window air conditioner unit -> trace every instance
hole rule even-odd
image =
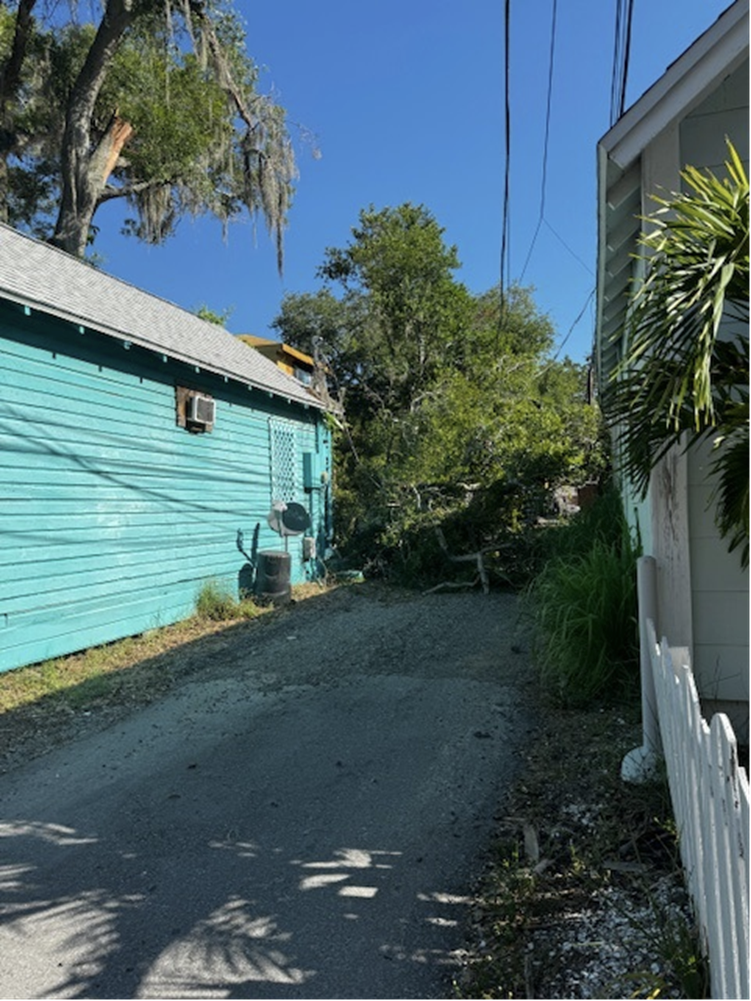
[[[206,425],[213,424],[215,420],[215,401],[209,397],[198,395],[192,395],[187,402],[187,418],[190,422]]]

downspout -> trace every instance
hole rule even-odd
[[[647,624],[650,619],[657,632],[657,585],[656,562],[653,556],[642,556],[637,561],[637,585],[641,688],[641,704],[643,736],[643,744],[625,755],[621,767],[621,778],[626,782],[639,783],[655,778],[662,753],[659,725],[659,716],[655,690],[652,662],[653,652],[650,644]]]
[[[647,781],[655,776],[661,756],[661,743],[650,646],[647,624],[650,619],[657,630],[657,589],[656,562],[653,556],[642,556],[637,561],[637,583],[642,730],[642,745],[629,752],[622,761],[621,776],[624,781],[636,783]],[[597,145],[598,193],[597,317],[595,339],[595,361],[598,389],[600,393],[609,374],[605,371],[603,355],[603,337],[604,309],[607,275],[606,266],[608,230],[608,174],[609,154],[604,142]]]

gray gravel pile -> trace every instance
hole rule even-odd
[[[544,929],[534,934],[528,946],[531,985],[534,989],[530,997],[557,999],[596,999],[641,997],[680,998],[688,995],[676,985],[676,974],[667,955],[674,948],[678,957],[682,940],[691,923],[687,899],[677,874],[665,874],[650,886],[649,898],[631,888],[606,887],[596,892],[587,907],[563,913],[557,927]]]

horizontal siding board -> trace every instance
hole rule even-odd
[[[163,552],[142,552],[127,558],[126,553],[115,559],[109,555],[96,558],[78,559],[55,563],[52,571],[48,562],[29,563],[19,567],[11,588],[4,582],[0,592],[0,611],[11,613],[39,604],[52,605],[73,594],[75,600],[94,594],[110,592],[114,595],[130,586],[147,585],[152,581],[166,586],[189,577],[197,579],[211,573],[219,566],[226,573],[237,563],[238,568],[246,561],[236,548],[235,540],[223,537],[213,541],[202,538],[198,555],[192,556],[197,547],[186,542],[183,553],[176,549],[172,564],[165,565]]]
[[[29,353],[0,351],[0,369],[4,376],[6,389],[17,394],[39,393],[44,400],[49,396],[66,398],[72,389],[79,387],[95,395],[104,394],[121,398],[127,403],[132,392],[139,396],[156,395],[159,381],[167,381],[170,366],[164,365],[164,372],[158,372],[148,380],[144,379],[136,368],[130,371],[114,367],[115,359],[108,365],[101,360],[95,362],[50,352],[29,358]],[[19,368],[18,362],[24,362],[23,369]]]
[[[47,616],[36,622],[27,620],[19,634],[19,642],[13,643],[10,636],[0,649],[0,670],[7,670],[25,664],[30,664],[60,656],[171,624],[188,616],[193,608],[190,600],[180,600],[181,595],[155,594],[147,593],[131,603],[124,602],[116,606],[111,604],[93,607],[79,606],[74,614],[66,618],[64,622],[55,624]],[[0,630],[0,636],[5,639],[6,631]]]
[[[31,505],[27,513],[20,511],[15,519],[10,511],[13,505],[9,502],[3,503],[3,531],[36,534],[43,528],[45,534],[73,541],[80,540],[92,529],[102,530],[102,540],[117,540],[135,531],[152,530],[154,534],[167,528],[177,530],[176,516],[185,521],[187,530],[197,532],[211,527],[214,519],[240,518],[247,519],[252,516],[247,506],[247,501],[239,497],[234,505],[227,497],[225,506],[221,508],[189,502],[182,502],[177,498],[171,502],[161,501],[141,505],[141,513],[135,511],[129,523],[126,514],[107,510],[107,506],[101,506],[99,510],[93,509],[94,501],[89,501],[89,510],[84,516],[71,504],[69,510],[44,512],[43,504]],[[265,503],[264,514],[269,507]],[[41,525],[40,518],[45,518]]]
[[[30,488],[27,496],[4,496],[3,505],[4,517],[17,517],[22,524],[25,519],[32,523],[41,509],[48,517],[67,519],[78,514],[86,515],[98,512],[105,517],[109,511],[121,523],[131,511],[137,515],[145,510],[160,514],[162,520],[165,513],[180,509],[198,516],[248,510],[248,489],[241,489],[243,484],[212,476],[206,481],[188,479],[181,490],[167,491],[164,486],[123,482],[120,487],[124,495],[120,506],[112,499],[111,491],[117,488],[114,484],[110,486],[110,494],[99,493],[95,483],[87,494],[82,487],[47,503],[41,487]],[[114,470],[109,477],[114,480],[118,475]],[[87,505],[89,512],[82,512],[82,505]],[[259,495],[263,488],[258,486]]]
[[[748,614],[748,598],[745,593],[727,592],[720,593],[707,591],[708,592],[695,592],[694,611],[695,634],[700,642],[720,643],[737,641],[739,623],[746,623],[744,628],[747,630]],[[747,641],[747,631],[745,636]]]
[[[35,319],[26,330],[17,322],[9,340],[0,341],[0,671],[181,619],[192,611],[201,584],[211,578],[223,579],[235,590],[246,559],[236,545],[241,530],[248,550],[258,526],[258,549],[282,550],[286,546],[265,522],[271,503],[269,422],[293,415],[302,484],[302,451],[314,451],[320,439],[328,450],[328,437],[317,428],[318,413],[196,372],[181,364],[149,361],[146,352],[126,351],[97,335],[56,338],[50,325]],[[217,401],[217,420],[211,433],[193,435],[175,424],[175,385],[183,385],[209,393]],[[305,578],[301,540],[293,538],[286,545],[292,557],[293,583]],[[298,497],[316,515],[323,509],[314,496]],[[328,453],[321,462],[330,469]]]
[[[268,430],[262,417],[249,418],[247,408],[239,407],[227,408],[223,413],[220,401],[217,407],[217,421],[211,434],[191,434],[176,425],[174,403],[170,397],[169,405],[135,417],[128,415],[125,420],[119,412],[114,412],[109,421],[102,420],[102,408],[91,409],[87,412],[99,422],[95,429],[89,428],[94,434],[93,439],[84,434],[85,422],[74,413],[65,412],[65,422],[57,418],[45,407],[38,407],[35,411],[27,405],[15,407],[4,401],[0,413],[2,434],[19,438],[16,448],[22,450],[24,442],[32,443],[38,448],[48,448],[58,440],[66,446],[90,443],[92,448],[98,443],[103,447],[114,444],[129,449],[157,447],[160,452],[170,452],[177,444],[182,449],[189,449],[200,455],[205,450],[237,449],[238,446],[268,450]],[[311,431],[306,437],[315,440]],[[123,441],[123,434],[130,436]],[[157,438],[155,445],[151,438]]]
[[[202,503],[199,496],[182,498],[178,496],[167,498],[152,490],[153,495],[147,500],[131,505],[130,512],[114,508],[111,502],[104,504],[91,497],[85,503],[88,510],[82,511],[81,506],[68,502],[58,505],[51,502],[46,510],[41,497],[36,503],[27,502],[25,511],[22,501],[3,501],[3,530],[21,533],[28,530],[39,531],[39,518],[44,517],[44,532],[67,534],[92,528],[98,528],[116,537],[134,527],[158,530],[165,526],[174,526],[176,516],[186,523],[190,520],[199,525],[210,525],[212,519],[225,518],[251,517],[248,497],[242,494],[226,495],[221,498],[221,505]],[[263,514],[269,509],[265,503]]]
[[[211,539],[222,530],[222,537],[236,539],[237,530],[250,531],[254,528],[253,519],[245,518],[241,520],[239,515],[231,523],[228,519],[222,529],[216,528],[211,531],[194,522],[187,522],[184,528],[166,521],[161,529],[148,524],[136,526],[128,536],[120,529],[102,529],[95,525],[79,528],[76,533],[62,529],[54,536],[39,525],[35,531],[14,531],[12,526],[3,525],[2,536],[19,540],[19,556],[23,554],[25,560],[38,560],[45,563],[51,557],[57,564],[68,559],[82,560],[89,554],[115,558],[119,556],[132,557],[153,551],[153,540],[168,539],[170,547],[177,549],[188,548]],[[13,562],[7,555],[10,548],[6,542],[2,551],[5,565],[12,568]],[[54,552],[48,554],[39,548],[45,541]],[[92,535],[96,536],[96,541],[92,541]]]
[[[61,557],[55,548],[28,547],[28,556],[25,560],[7,561],[4,566],[4,577],[0,586],[0,598],[46,592],[54,581],[69,579],[72,586],[82,573],[92,574],[99,580],[102,574],[109,573],[114,579],[123,574],[158,572],[166,574],[173,563],[182,566],[194,562],[198,565],[208,557],[225,563],[242,558],[236,546],[238,529],[242,530],[246,538],[252,537],[255,525],[247,522],[244,528],[236,523],[212,532],[205,531],[179,532],[168,539],[169,546],[145,546],[142,537],[135,536],[116,547],[94,549],[85,544],[67,547],[67,556]],[[259,535],[262,544],[279,541],[279,537],[269,531]]]

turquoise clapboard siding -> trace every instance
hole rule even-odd
[[[319,547],[328,537],[326,491],[318,486],[305,491],[304,467],[312,464],[318,475],[331,472],[330,437],[319,411],[216,376],[137,347],[126,350],[121,342],[39,313],[27,316],[18,305],[0,303],[0,670],[7,670],[168,624],[192,614],[199,589],[207,579],[219,579],[235,589],[248,569],[237,544],[239,531],[249,552],[255,535],[260,550],[286,547],[265,521],[272,502],[272,427],[288,428],[296,498],[310,510]],[[216,423],[210,433],[194,434],[176,425],[175,386],[204,391],[216,400]],[[316,572],[316,562],[303,560],[302,538],[289,538],[293,584]]]

